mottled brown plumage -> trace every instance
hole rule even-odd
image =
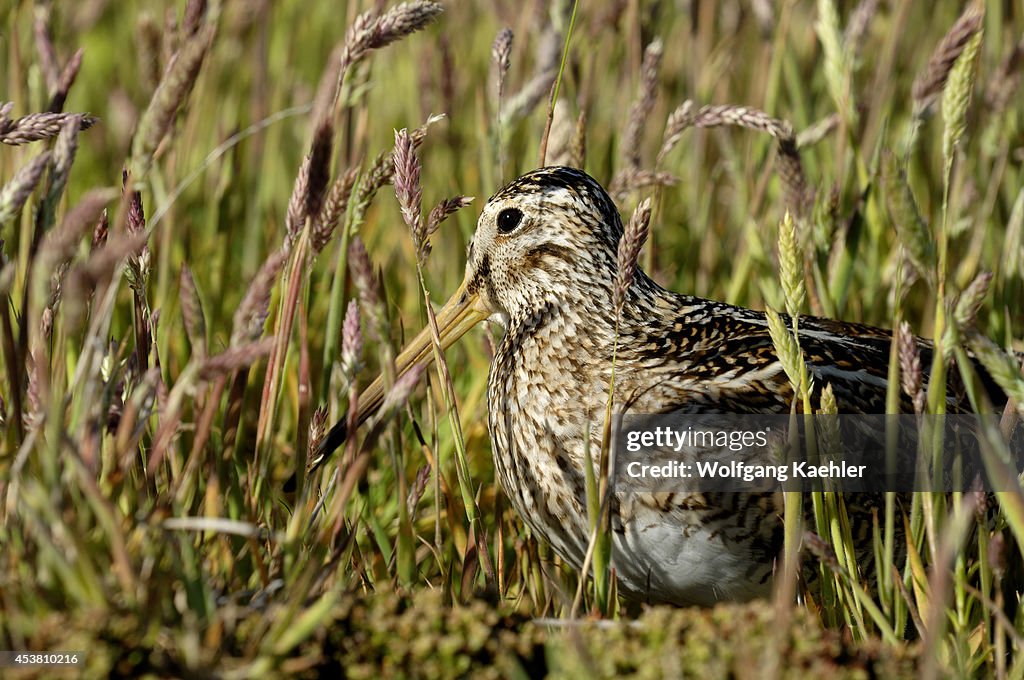
[[[448,346],[480,319],[491,318],[507,328],[491,367],[488,385],[489,428],[497,477],[521,518],[577,569],[583,564],[589,533],[584,490],[585,432],[590,432],[590,451],[599,451],[616,333],[613,293],[617,269],[617,248],[623,230],[616,206],[597,182],[579,170],[553,166],[534,171],[506,185],[486,203],[469,249],[464,284],[437,317],[443,347]],[[664,290],[639,270],[626,296],[618,331],[614,403],[617,413],[789,413],[794,392],[777,358],[764,313]],[[773,564],[781,547],[781,510],[772,494],[619,493],[612,500],[613,558],[621,592],[638,599],[688,604],[751,598],[768,593]],[[831,385],[841,413],[884,413],[891,334],[883,329],[805,316],[800,321],[800,344],[816,386]],[[429,359],[429,335],[424,331],[398,359],[399,371]],[[364,417],[379,405],[382,391],[378,380],[359,401]],[[318,462],[345,438],[341,424],[323,440]],[[950,397],[951,410],[966,409],[965,397],[954,389]],[[917,341],[924,365],[930,365],[930,343]],[[855,531],[870,525],[870,518],[854,517]]]

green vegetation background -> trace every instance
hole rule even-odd
[[[773,602],[699,610],[609,608],[584,586],[583,622],[569,620],[578,577],[521,525],[494,481],[486,427],[486,375],[497,328],[475,331],[447,353],[464,439],[454,438],[436,378],[409,393],[359,446],[367,456],[328,464],[297,500],[282,487],[324,427],[345,415],[351,381],[363,387],[425,321],[414,247],[385,174],[396,128],[416,128],[439,112],[419,150],[425,210],[455,194],[477,197],[440,227],[422,271],[433,302],[441,302],[461,282],[465,247],[483,201],[504,182],[538,165],[552,84],[566,54],[546,160],[574,160],[615,192],[624,218],[647,195],[655,198],[651,239],[640,259],[646,269],[671,289],[758,308],[786,308],[776,249],[794,178],[779,174],[777,143],[770,136],[725,122],[708,129],[685,128],[662,158],[666,120],[685,103],[752,107],[789,123],[798,144],[807,198],[795,224],[811,312],[889,327],[901,319],[926,338],[936,327],[936,250],[949,243],[944,295],[950,306],[982,271],[994,272],[979,313],[947,324],[964,335],[972,326],[1000,346],[1019,348],[1024,328],[1024,135],[1019,81],[1024,15],[1016,2],[985,1],[978,61],[962,67],[966,131],[951,150],[942,91],[928,92],[937,47],[966,7],[957,2],[639,2],[573,3],[453,2],[421,31],[354,58],[330,115],[328,182],[341,196],[349,170],[353,193],[320,253],[307,248],[315,224],[287,220],[296,177],[316,137],[311,103],[329,66],[377,25],[356,19],[376,3],[214,1],[193,24],[184,2],[14,2],[0,9],[0,99],[15,103],[6,120],[46,110],[76,49],[85,52],[62,109],[99,118],[72,143],[71,135],[0,148],[0,186],[15,187],[21,170],[45,149],[73,160],[63,192],[53,162],[14,209],[17,191],[0,194],[4,308],[3,453],[0,457],[0,648],[86,650],[89,675],[262,675],[342,666],[353,677],[456,675],[474,669],[496,675],[802,675],[806,673],[1024,675],[1022,657],[1008,654],[1024,628],[1003,616],[999,580],[1021,557],[1022,495],[983,499],[991,512],[965,516],[966,499],[924,506],[896,581],[803,556],[835,584],[832,600],[795,605]],[[342,360],[342,313],[353,298],[362,302],[362,355]],[[500,101],[492,45],[503,26],[514,32]],[[644,77],[645,48],[661,39],[661,65]],[[133,220],[132,191],[139,191],[148,232]],[[274,355],[262,338],[286,337],[287,355]],[[182,75],[180,65],[199,51],[205,57],[195,73]],[[348,248],[363,241],[373,273]],[[1022,395],[1021,378],[1009,371],[1004,379]]]

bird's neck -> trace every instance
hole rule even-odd
[[[507,313],[506,332],[503,344],[511,349],[540,334],[550,339],[564,338],[565,349],[583,347],[589,353],[596,356],[610,355],[617,334],[619,344],[656,331],[661,324],[671,323],[678,311],[691,309],[704,314],[706,305],[715,305],[711,301],[675,293],[660,286],[641,270],[637,270],[633,283],[626,293],[621,310],[617,313],[614,304],[614,280],[595,278],[574,283],[573,287],[561,290],[539,291],[531,297],[529,303]],[[556,342],[555,351],[563,342]]]

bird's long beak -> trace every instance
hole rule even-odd
[[[488,317],[488,313],[477,293],[468,291],[468,275],[458,289],[436,314],[437,337],[435,341],[432,325],[428,323],[399,353],[395,361],[396,377],[400,377],[417,365],[428,366],[435,360],[435,342],[442,351],[446,350],[476,325]],[[384,400],[385,390],[382,376],[378,376],[360,395],[358,404],[360,425],[379,410]]]
[[[437,333],[436,342],[442,352],[452,345],[474,326],[489,316],[488,310],[476,292],[469,289],[469,276],[467,276],[459,288],[435,316]],[[411,342],[404,347],[395,359],[396,379],[418,365],[429,366],[435,359],[433,326],[429,323]],[[384,402],[385,390],[383,376],[379,376],[359,395],[357,424],[361,425],[379,411]],[[346,419],[342,417],[321,440],[309,466],[313,470],[323,464],[329,455],[343,444],[349,435]]]

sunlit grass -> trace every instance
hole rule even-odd
[[[323,2],[117,4],[88,0],[77,3],[22,3],[0,10],[0,98],[14,102],[0,131],[21,144],[0,146],[0,264],[3,448],[0,458],[0,649],[88,649],[90,673],[295,672],[333,661],[363,673],[457,674],[476,661],[506,675],[547,669],[565,675],[694,672],[752,674],[762,668],[826,668],[840,658],[875,671],[1024,676],[1024,617],[1006,601],[1021,578],[1024,495],[917,497],[909,508],[890,497],[876,523],[876,572],[862,574],[855,562],[842,498],[823,493],[800,533],[792,522],[786,545],[821,574],[822,590],[801,601],[647,613],[606,601],[615,584],[587,584],[527,531],[495,484],[486,424],[486,370],[500,329],[473,331],[416,385],[393,374],[397,347],[429,322],[425,306],[456,290],[479,207],[503,182],[535,166],[543,143],[546,162],[579,163],[613,192],[625,217],[651,197],[651,234],[639,257],[646,271],[671,289],[758,308],[787,309],[794,320],[776,339],[799,347],[799,315],[826,315],[934,336],[956,361],[923,368],[969,374],[965,342],[1011,395],[1024,395],[1019,369],[1003,348],[1021,349],[1024,305],[1022,103],[1018,83],[1024,14],[994,0],[966,12],[951,3],[692,3],[693,16],[669,4],[560,2],[524,13],[516,3],[450,2],[438,17],[429,3],[413,3],[375,22],[362,6]],[[416,138],[424,204],[420,220],[444,197],[477,196],[433,233],[429,256],[417,248],[392,187],[395,129]],[[353,396],[380,371],[386,376],[386,409],[291,495],[283,487],[331,423],[347,417]],[[890,404],[897,404],[914,358],[894,344]],[[506,75],[492,63],[492,42],[505,25],[513,30]],[[568,620],[574,612],[612,617],[609,627],[530,623],[537,618]],[[798,359],[791,374],[806,411],[831,411],[813,401]],[[99,117],[22,120],[49,108]],[[926,408],[940,409],[944,381],[932,381]],[[747,641],[751,652],[728,652],[721,640]],[[85,53],[69,88],[78,47]],[[436,668],[426,650],[444,650]]]

